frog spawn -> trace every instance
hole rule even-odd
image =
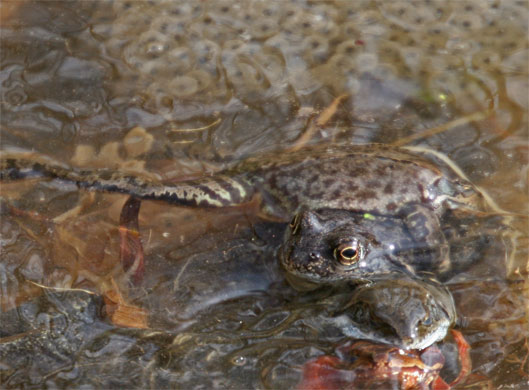
[[[228,98],[232,95],[249,102],[265,99],[291,86],[298,97],[311,94],[328,84],[329,75],[333,75],[333,95],[355,91],[356,80],[367,70],[382,79],[401,77],[422,80],[428,87],[445,95],[458,97],[464,94],[480,94],[479,87],[467,91],[471,73],[491,84],[495,84],[494,73],[506,58],[527,48],[527,3],[506,1],[480,2],[436,1],[361,2],[339,1],[313,4],[309,2],[271,3],[264,1],[224,2],[194,2],[174,1],[132,2],[128,0],[117,0],[111,3],[115,18],[110,32],[102,35],[109,52],[122,57],[129,69],[122,69],[124,76],[137,75],[147,98],[162,102],[161,94],[169,99],[207,101],[217,98]],[[259,57],[267,54],[274,47],[278,56],[272,78],[264,69]],[[459,70],[453,78],[443,78],[445,67]],[[240,44],[236,50],[227,43],[238,40]],[[214,47],[205,56],[201,47]],[[322,81],[307,84],[307,80]],[[96,31],[106,29],[95,26]],[[177,79],[168,84],[167,79]]]

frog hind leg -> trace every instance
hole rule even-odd
[[[206,177],[195,180],[189,180],[171,184],[165,184],[153,179],[132,174],[104,169],[79,169],[73,168],[52,159],[40,156],[29,158],[22,156],[0,156],[0,181],[9,181],[35,177],[70,182],[85,190],[127,194],[137,198],[142,199],[159,200],[181,205],[200,207],[219,207],[236,206],[250,201],[253,197],[255,190],[251,182],[242,175],[218,175]]]
[[[167,202],[186,206],[205,207],[227,207],[240,205],[251,201],[255,193],[251,185],[244,180],[223,175],[219,175],[191,181],[187,181],[170,185],[155,186],[137,189],[135,195],[145,199],[162,200]]]

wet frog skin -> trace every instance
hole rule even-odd
[[[365,257],[364,261],[354,261],[353,267],[341,267],[332,260],[336,246],[318,248],[316,259],[311,259],[312,245],[332,238],[326,234],[334,234],[331,220],[321,229],[300,229],[301,241],[293,234],[287,237],[280,254],[283,267],[295,276],[314,282],[323,282],[363,276],[403,264],[401,252],[411,253],[412,248],[419,248],[407,260],[441,270],[447,267],[447,250],[438,222],[446,210],[458,208],[480,209],[482,205],[482,196],[472,185],[439,161],[434,162],[422,155],[405,149],[375,144],[362,145],[320,145],[291,152],[266,154],[243,160],[231,168],[209,177],[167,185],[154,180],[107,170],[75,169],[45,158],[3,155],[0,164],[0,180],[13,180],[29,177],[43,177],[75,183],[81,188],[129,194],[140,199],[153,199],[180,205],[199,207],[221,207],[236,206],[258,199],[262,216],[268,219],[285,222],[307,210],[330,209],[366,213],[376,216],[399,216],[394,220],[397,230],[392,234],[388,228],[373,232],[379,244],[365,245],[359,255]],[[366,231],[377,226],[364,221],[358,226],[364,226]],[[380,246],[381,243],[396,244],[397,251]],[[343,222],[344,215],[336,215],[337,222]],[[341,234],[345,241],[356,237]],[[353,219],[352,226],[358,224],[357,218],[351,213]]]
[[[76,169],[43,157],[3,154],[0,164],[0,180],[11,180],[38,176],[58,179],[75,183],[80,187],[92,190],[126,193],[141,199],[153,199],[181,205],[200,207],[224,207],[245,204],[259,194],[263,216],[287,222],[303,207],[311,209],[328,208],[351,210],[364,210],[381,214],[395,213],[403,204],[414,203],[427,205],[439,216],[446,207],[475,207],[480,201],[480,195],[470,184],[446,167],[440,167],[425,157],[404,149],[376,144],[363,145],[322,145],[310,147],[294,152],[264,154],[241,161],[232,168],[215,175],[196,180],[172,184],[165,184],[154,180],[103,169],[94,170]]]
[[[303,210],[294,217],[286,231],[283,244],[278,251],[278,256],[292,286],[300,290],[309,290],[323,284],[362,279],[368,280],[382,274],[394,272],[411,275],[424,271],[431,271],[439,275],[450,270],[450,247],[437,220],[431,210],[421,205],[409,205],[397,215],[378,215],[372,213],[330,209],[312,210]]]
[[[453,326],[457,318],[454,301],[450,292],[429,273],[420,273],[415,276],[408,276],[401,273],[380,274],[368,282],[340,288],[324,299],[316,302],[319,307],[323,307],[323,311],[311,316],[304,316],[304,322],[308,327],[317,329],[324,334],[341,335],[354,339],[362,339],[397,347],[406,350],[425,348],[445,338],[449,329]]]
[[[389,277],[358,287],[352,295],[348,304],[336,315],[336,319],[342,324],[342,332],[348,336],[375,341],[397,346],[404,349],[423,349],[444,338],[457,319],[455,306],[451,293],[443,286],[429,278],[403,278],[399,275],[395,278]]]

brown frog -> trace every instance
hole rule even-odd
[[[240,205],[258,199],[263,217],[286,222],[295,217],[281,254],[282,263],[287,271],[313,282],[328,281],[344,277],[353,278],[363,276],[354,272],[332,274],[338,267],[325,269],[325,265],[317,267],[306,266],[307,257],[295,255],[289,247],[303,248],[292,241],[297,230],[303,236],[307,231],[303,224],[311,221],[311,212],[319,209],[340,210],[376,216],[387,222],[392,215],[398,216],[400,222],[394,221],[399,227],[399,231],[420,248],[432,248],[425,264],[446,265],[446,245],[439,227],[439,219],[447,210],[460,208],[479,209],[482,205],[482,195],[467,181],[435,157],[405,149],[377,144],[360,145],[323,145],[308,147],[295,152],[271,153],[246,159],[213,176],[172,184],[166,184],[127,174],[101,169],[95,170],[75,169],[45,158],[3,155],[0,164],[0,180],[11,180],[32,176],[37,176],[69,181],[85,189],[125,193],[140,199],[153,199],[181,205],[200,207],[223,207]],[[345,236],[338,239],[353,245],[346,247],[330,246],[326,252],[336,259],[336,254],[350,264],[362,258],[371,261],[376,257],[369,254],[377,246],[361,245],[363,238],[344,232]],[[392,241],[399,242],[398,234],[381,233],[376,235],[379,245]],[[353,226],[358,220],[357,215],[348,221],[335,221]],[[320,234],[323,241],[328,231],[315,229],[311,232]],[[336,218],[349,218],[354,214],[335,214]],[[310,259],[313,251],[306,246],[306,256]],[[359,224],[369,230],[377,224],[368,225]],[[356,240],[360,246],[354,247]]]
[[[448,331],[454,324],[456,320],[456,308],[451,293],[443,286],[424,274],[419,278],[390,274],[357,288],[350,297],[348,303],[333,315],[333,320],[343,333],[352,338],[365,339],[397,346],[405,350],[414,349],[423,349],[445,338]]]
[[[413,204],[402,206],[398,214],[377,214],[359,211],[336,209],[303,210],[294,217],[286,231],[282,246],[278,249],[278,256],[283,267],[287,272],[287,277],[292,286],[300,290],[310,290],[323,284],[362,279],[370,280],[383,274],[396,273],[411,275],[424,271],[429,271],[441,276],[451,270],[450,247],[435,215],[430,209],[422,205]]]

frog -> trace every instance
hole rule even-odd
[[[0,164],[0,180],[15,180],[27,177],[41,177],[69,182],[88,190],[124,193],[136,198],[162,201],[183,206],[214,208],[230,207],[253,203],[258,205],[258,215],[265,219],[285,223],[295,220],[306,211],[325,209],[381,216],[397,215],[406,225],[408,235],[420,252],[431,252],[425,264],[433,264],[440,269],[447,266],[447,252],[439,228],[443,214],[449,209],[478,210],[483,207],[483,195],[475,186],[435,155],[395,146],[378,144],[351,145],[320,144],[293,151],[265,153],[241,160],[215,174],[175,183],[168,183],[152,178],[104,169],[73,168],[48,158],[3,153]],[[307,267],[307,259],[300,256],[290,256],[294,234],[286,236],[280,255],[282,264],[289,273],[313,282],[367,275],[361,268],[366,260],[376,258],[368,253],[376,247],[364,246],[361,254],[366,259],[354,262],[357,272],[344,272],[336,267],[314,272]],[[388,256],[367,268],[378,269],[391,263]],[[397,237],[379,235],[379,240],[401,242]],[[354,257],[348,249],[339,251],[339,255]],[[437,261],[431,259],[433,253],[438,253]],[[291,222],[290,231],[299,225]],[[320,230],[319,234],[327,234],[326,230]],[[328,274],[332,268],[335,276]],[[308,230],[301,229],[302,236]],[[400,230],[404,235],[404,226]]]
[[[315,301],[314,305],[318,307],[318,311],[313,315],[305,315],[302,320],[309,329],[317,329],[323,334],[336,337],[380,343],[399,348],[403,350],[424,349],[444,339],[449,331],[457,324],[458,318],[453,297],[449,289],[430,272],[420,272],[413,275],[405,275],[400,272],[388,272],[364,281],[357,280],[345,286],[334,286],[305,294],[310,296],[324,293],[330,295]]]
[[[350,296],[348,302],[341,308],[333,313],[332,317],[345,335],[353,338],[380,342],[398,347],[404,350],[422,350],[445,338],[448,332],[457,322],[456,308],[453,297],[447,287],[437,281],[433,274],[426,272],[405,278],[400,274],[386,274],[367,283],[359,285]]]

